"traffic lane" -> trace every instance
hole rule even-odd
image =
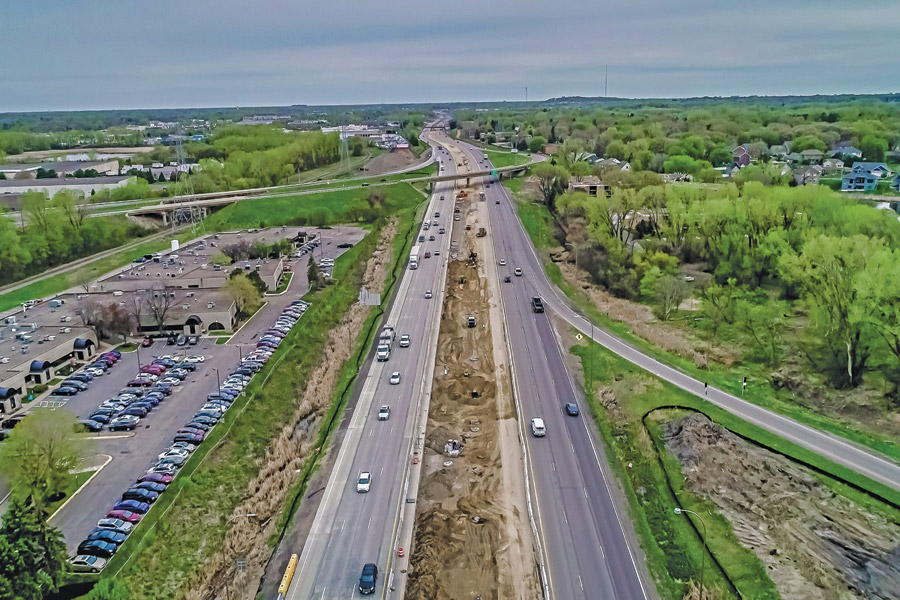
[[[555,343],[545,315],[532,313],[529,303],[533,290],[524,282],[506,288],[505,306],[508,316],[522,337],[514,351],[520,364],[526,361],[531,368],[531,384],[521,395],[521,403],[528,419],[539,416],[544,419],[548,434],[542,438],[529,437],[528,443],[531,454],[541,519],[549,519],[550,523],[542,522],[547,554],[551,557],[550,566],[551,589],[554,598],[605,597],[613,592],[610,573],[603,559],[603,549],[592,514],[585,483],[572,443],[567,435],[563,405],[571,396],[565,373],[561,376],[554,362]]]
[[[77,546],[105,515],[128,487],[153,464],[160,453],[171,444],[175,429],[188,422],[205,401],[206,394],[213,392],[217,387],[214,368],[227,369],[233,366],[235,362],[232,358],[221,356],[208,358],[194,374],[144,419],[133,434],[117,433],[115,439],[106,439],[112,434],[97,436],[96,453],[109,455],[113,458],[106,467],[56,514],[52,523],[63,531],[68,548],[73,551]]]
[[[409,435],[389,435],[385,442],[383,430],[378,438],[370,424],[377,421],[377,412],[385,386],[400,388],[397,394],[395,405],[403,405],[404,410],[395,410],[391,420],[402,415],[407,424],[412,413],[414,387],[421,377],[401,377],[401,385],[391,386],[387,379],[391,371],[412,372],[424,371],[425,365],[421,353],[401,353],[399,369],[396,360],[399,348],[395,347],[390,360],[384,363],[373,362],[369,373],[376,381],[373,399],[361,426],[369,431],[359,431],[360,436],[346,477],[333,482],[342,486],[336,511],[331,522],[324,525],[329,533],[327,549],[316,559],[317,565],[328,564],[328,570],[317,569],[311,587],[312,598],[321,591],[322,596],[329,590],[345,590],[349,580],[354,590],[362,563],[373,561],[382,566],[386,564],[385,555],[391,551],[389,535],[392,531],[396,504],[392,500],[399,493],[405,466],[405,454],[409,444]],[[424,299],[424,289],[437,289],[440,261],[433,261],[430,268],[424,263],[408,277],[403,299],[396,306],[401,316],[435,309],[429,300]],[[358,495],[369,497],[362,502],[368,505],[366,512],[361,512],[355,491],[356,477],[360,470],[369,470],[373,473],[372,492]],[[412,338],[423,339],[427,320],[418,318],[412,322]],[[377,486],[376,481],[390,473],[394,474],[395,484]],[[434,195],[428,209],[430,215],[438,197]],[[292,599],[300,593],[301,581],[291,595]],[[377,560],[371,558],[359,559],[360,552],[365,556],[376,555]]]

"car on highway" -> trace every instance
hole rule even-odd
[[[377,566],[373,563],[368,563],[364,565],[359,581],[358,588],[361,594],[374,594],[376,588],[376,584],[378,572]]]
[[[390,384],[392,385],[396,385],[400,383],[401,377],[400,372],[396,371],[391,373],[390,378]]]
[[[86,541],[90,541],[99,540],[109,542],[118,545],[124,542],[127,536],[127,534],[107,528],[97,527],[87,536]]]
[[[133,530],[134,524],[121,519],[107,518],[99,519],[97,526],[101,528],[106,528],[123,533],[127,535]]]
[[[72,572],[91,573],[98,573],[106,566],[107,560],[104,558],[98,556],[86,554],[81,554],[68,560]]]
[[[389,419],[391,410],[389,405],[382,405],[378,412],[378,420],[385,421]]]
[[[109,423],[108,428],[110,431],[129,430],[134,430],[141,420],[137,415],[123,415],[113,420]]]
[[[117,545],[112,543],[99,540],[94,540],[92,541],[85,541],[78,545],[77,551],[79,554],[95,556],[103,558],[109,558],[114,554],[117,549]]]
[[[546,428],[543,419],[539,417],[536,417],[531,420],[531,426],[532,432],[535,437],[544,437],[546,434]]]
[[[429,241],[435,241],[435,235],[431,234],[429,237]]]
[[[425,299],[431,299],[433,296],[432,290],[426,290],[425,295],[424,294]]]
[[[72,396],[76,395],[79,391],[77,388],[69,386],[62,386],[53,391],[51,395],[58,396]]]
[[[580,413],[579,409],[576,403],[565,403],[565,409],[566,413],[570,416],[578,416]]]
[[[505,266],[507,265],[507,261],[505,259],[501,258],[499,261],[499,265],[501,266]]]
[[[106,518],[113,519],[122,520],[129,523],[138,523],[144,515],[130,510],[120,509],[113,509],[106,514]]]
[[[399,347],[404,348],[406,348],[410,346],[411,340],[410,335],[408,334],[402,334],[399,341]]]
[[[504,282],[508,283],[511,282],[511,277],[508,275],[507,274],[504,278]]]
[[[388,360],[390,356],[390,347],[384,344],[378,346],[376,356],[377,361],[383,362]]]
[[[429,258],[431,257],[431,253],[430,251],[426,251],[424,255],[424,258]]]
[[[123,510],[135,512],[141,514],[146,514],[150,507],[148,503],[136,500],[128,499],[123,499],[115,504],[111,510]]]
[[[365,493],[370,491],[371,484],[372,478],[371,473],[367,471],[361,471],[358,477],[356,487],[356,491],[360,493]]]

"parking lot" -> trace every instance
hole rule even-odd
[[[80,419],[86,418],[104,401],[115,396],[139,372],[139,365],[146,365],[161,355],[179,356],[203,355],[206,359],[174,389],[172,394],[150,412],[133,432],[102,432],[95,434],[97,455],[88,459],[91,464],[106,464],[86,486],[66,503],[53,517],[52,524],[60,528],[65,536],[68,547],[73,556],[79,543],[89,534],[129,487],[155,462],[157,456],[171,445],[174,431],[188,422],[205,403],[207,395],[216,391],[218,387],[216,369],[223,381],[256,346],[257,342],[285,308],[308,291],[307,269],[310,254],[289,260],[295,273],[285,294],[265,296],[266,304],[234,334],[227,344],[216,344],[216,337],[202,338],[197,346],[173,346],[160,339],[151,346],[122,354],[121,359],[102,376],[93,378],[88,390],[71,397],[52,397],[52,401],[61,402]],[[316,259],[337,257],[348,249],[337,245],[356,244],[366,233],[361,229],[348,227],[328,230],[312,253]]]

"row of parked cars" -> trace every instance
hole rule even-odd
[[[51,394],[55,396],[73,396],[88,389],[92,380],[96,377],[104,375],[106,371],[115,365],[121,357],[121,353],[117,350],[111,350],[98,356],[95,361],[77,372],[69,375],[60,384]]]
[[[150,363],[141,367],[139,373],[128,383],[128,387],[122,390],[114,397],[107,399],[81,423],[90,431],[100,431],[106,428],[111,431],[134,430],[143,418],[173,393],[173,387],[178,385],[206,359],[201,355],[194,355],[182,359],[172,356],[160,356]]]
[[[161,495],[209,432],[223,417],[237,397],[250,382],[254,374],[262,368],[286,335],[310,305],[303,300],[297,300],[284,310],[273,325],[258,341],[256,349],[242,359],[241,364],[223,381],[215,392],[207,396],[206,402],[186,424],[175,432],[173,443],[160,454],[148,471],[140,476],[78,547],[78,555],[70,560],[73,570],[84,572],[99,572]],[[154,374],[172,373],[175,369],[149,369],[141,371]],[[152,364],[165,366],[167,357],[161,357]],[[193,365],[203,362],[202,357],[188,357],[184,362],[199,358]]]

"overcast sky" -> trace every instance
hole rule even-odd
[[[876,93],[900,91],[900,8],[895,0],[844,1],[694,0],[491,0],[473,1],[375,0],[6,0],[0,13],[0,111],[180,107],[523,100],[526,86],[531,100],[567,95],[595,96],[604,94],[604,64],[609,64],[609,95],[623,97],[681,97],[710,95]]]

